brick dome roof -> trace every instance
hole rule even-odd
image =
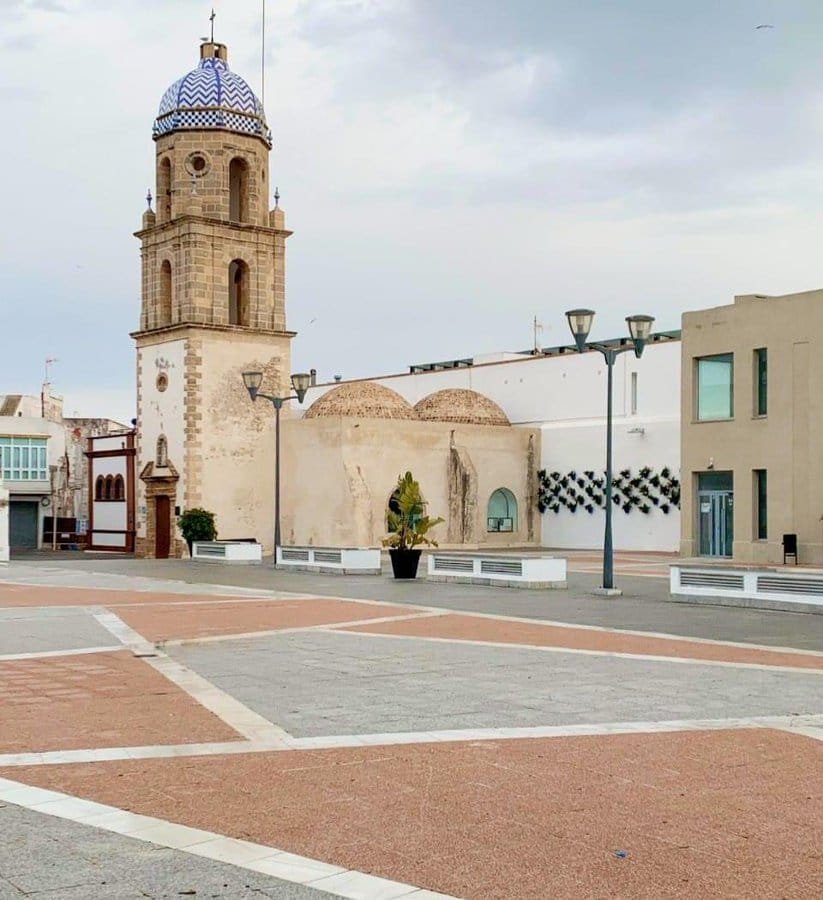
[[[421,420],[487,425],[507,426],[511,423],[502,408],[489,398],[473,390],[452,388],[440,390],[421,399],[414,408]]]
[[[417,416],[412,406],[395,391],[376,383],[367,381],[345,383],[333,388],[316,400],[306,412],[305,418],[330,417],[350,417],[416,420]]]

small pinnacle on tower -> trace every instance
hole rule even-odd
[[[210,18],[211,28],[211,35],[210,39],[211,43],[214,43],[214,21],[216,17],[216,13],[212,7]]]
[[[280,194],[279,189],[277,186],[275,189],[274,195],[275,205],[275,209],[279,209],[279,204]]]
[[[150,187],[147,192],[146,198],[147,204],[147,212],[153,212],[152,207],[152,202],[153,198],[152,193]]]

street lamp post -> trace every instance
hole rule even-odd
[[[646,315],[634,315],[626,318],[632,343],[628,345],[611,346],[594,342],[587,343],[587,338],[591,328],[595,312],[588,309],[577,309],[566,312],[566,316],[579,353],[586,349],[598,350],[604,358],[607,366],[607,417],[606,452],[605,519],[602,590],[606,592],[614,592],[612,516],[612,451],[613,411],[613,366],[618,355],[633,348],[637,358],[641,357],[645,346],[650,336],[654,317]]]
[[[248,371],[242,373],[243,382],[253,403],[259,397],[271,401],[275,411],[275,513],[274,558],[273,565],[277,567],[277,552],[281,544],[280,521],[280,412],[284,402],[295,399],[302,404],[306,393],[311,383],[311,375],[307,373],[299,373],[291,375],[291,384],[296,394],[284,397],[279,397],[263,393],[259,390],[263,379],[263,373],[259,371]]]

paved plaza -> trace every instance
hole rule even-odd
[[[665,559],[622,557],[618,570],[624,597],[595,597],[597,561],[581,557],[571,565],[569,592],[540,592],[275,572],[268,568],[86,558],[18,560],[0,573],[0,898],[233,897],[466,898],[695,897],[809,898],[823,895],[823,804],[823,616],[670,603],[665,588]]]

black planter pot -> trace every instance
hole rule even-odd
[[[420,558],[422,550],[416,549],[407,549],[391,548],[389,552],[391,560],[393,572],[395,579],[412,579],[416,578]]]

